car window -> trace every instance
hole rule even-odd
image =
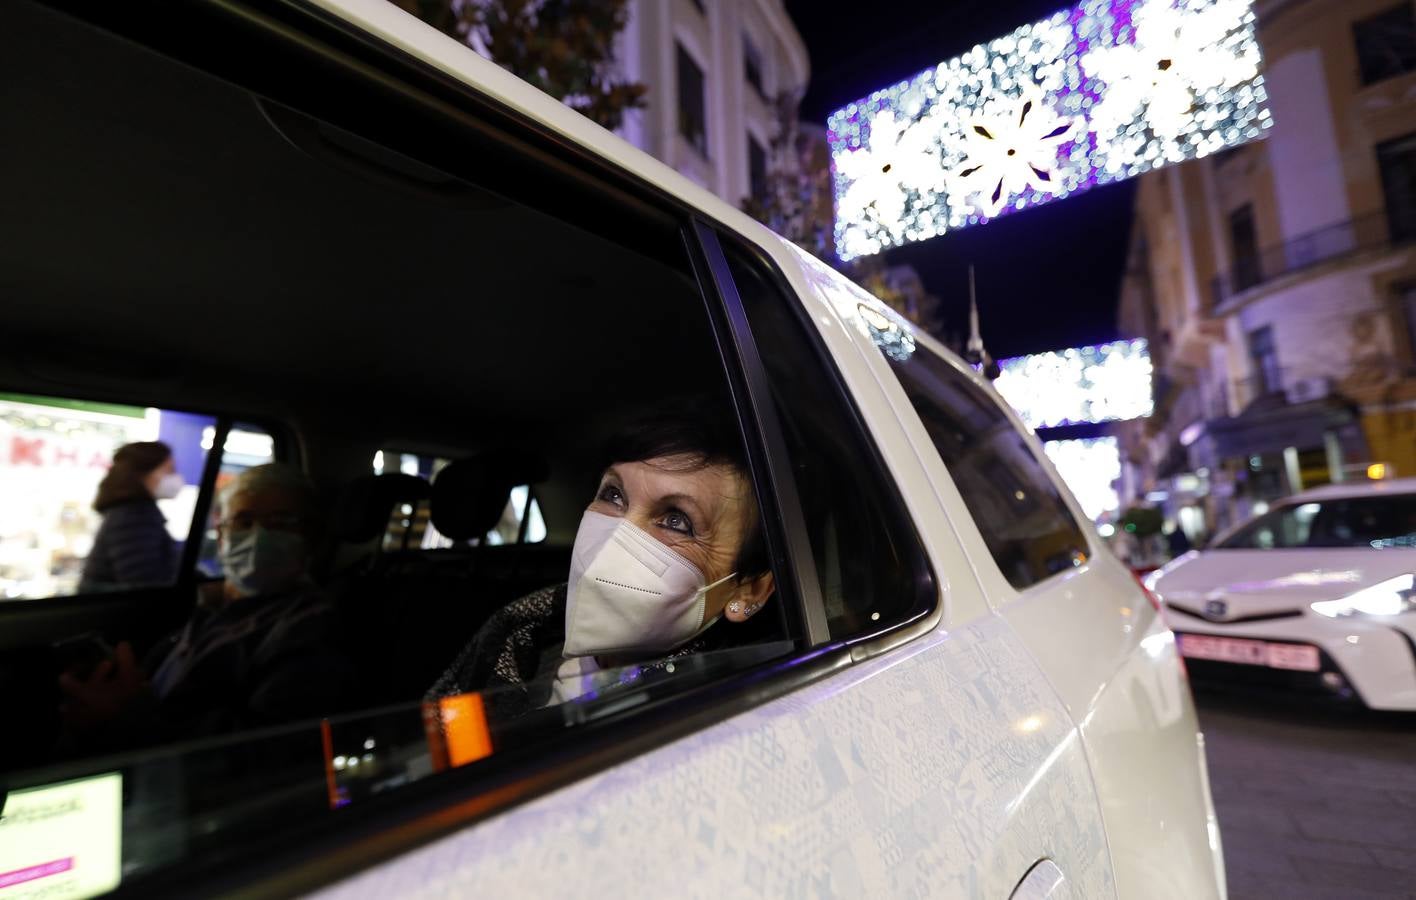
[[[492,545],[542,542],[547,536],[545,521],[532,485],[513,486],[501,515],[494,527],[483,536],[472,540]],[[399,503],[391,511],[383,542],[384,549],[405,549],[412,547],[427,549],[452,547],[457,543],[439,532],[431,520],[429,505],[426,501]],[[452,460],[438,456],[393,450],[380,450],[374,455],[372,469],[375,474],[394,471],[431,482]]]
[[[883,351],[955,483],[996,564],[1013,587],[1021,590],[1086,561],[1087,543],[1080,526],[1069,511],[1055,482],[1051,479],[1021,431],[1010,422],[999,403],[969,377],[927,348],[911,341]]]
[[[187,540],[215,419],[211,417],[149,407],[92,402],[80,399],[0,393],[0,600],[32,599],[169,584],[177,577],[181,543]],[[170,451],[173,476],[154,495],[140,479],[147,474],[128,465],[110,479],[116,451],[127,444],[159,442]]]
[[[1362,498],[1345,498],[1286,505],[1267,512],[1216,545],[1217,549],[1265,549],[1365,547],[1375,549],[1407,548],[1416,547],[1416,495],[1396,495]]]
[[[120,775],[115,870],[134,893],[167,867],[301,846],[285,837],[348,822],[346,806],[388,807],[390,793],[447,767],[534,766],[552,744],[562,759],[620,729],[646,731],[721,698],[703,687],[803,646],[774,588],[778,525],[761,515],[758,438],[744,427],[716,326],[717,296],[705,296],[685,243],[686,214],[566,171],[517,142],[541,137],[466,98],[489,122],[464,131],[441,104],[404,103],[402,92],[344,86],[312,95],[322,119],[243,90],[232,72],[218,79],[36,5],[0,11],[0,33],[22,34],[23,90],[0,95],[0,118],[44,113],[35,141],[5,145],[31,177],[0,208],[14,240],[0,242],[3,332],[14,347],[52,347],[54,334],[83,338],[65,373],[109,396],[154,395],[135,415],[103,411],[105,448],[182,429],[207,492],[233,485],[200,550],[183,548],[209,579],[187,578],[100,615],[90,603],[58,604],[50,616],[0,621],[0,777],[9,791],[36,788]],[[862,589],[849,615],[889,625],[916,586],[889,530],[872,531],[874,494],[864,490],[825,523],[839,537],[838,580]],[[82,821],[50,830],[17,869],[78,855]],[[442,711],[480,707],[491,753],[472,735],[441,734]],[[841,445],[819,477],[823,494],[862,458],[857,444]],[[48,504],[53,516],[92,499],[92,484],[73,479]],[[585,563],[571,616],[572,549],[587,521]],[[430,696],[446,760],[430,750],[424,702]],[[187,404],[232,415],[184,420],[167,408]],[[0,385],[31,377],[0,355]],[[685,432],[710,459],[676,453]],[[311,55],[298,72],[327,72],[328,59]],[[838,425],[828,420],[803,433],[808,442]],[[402,497],[432,496],[427,515]],[[102,252],[76,266],[75,246]],[[546,187],[573,183],[579,197]]]
[[[831,388],[836,376],[816,350],[816,341],[798,317],[798,301],[789,298],[764,262],[731,241],[727,247],[729,267],[763,356],[777,412],[782,421],[832,637],[843,638],[881,631],[931,607],[937,593],[917,537],[879,458],[843,394]]]

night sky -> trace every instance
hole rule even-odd
[[[1127,244],[1134,184],[1126,181],[1003,217],[990,223],[887,251],[887,260],[913,264],[931,292],[943,298],[946,330],[963,333],[967,325],[968,264],[975,264],[984,343],[995,358],[1116,339],[1115,308]],[[787,8],[804,39],[811,55],[811,82],[802,109],[802,118],[822,123],[831,112],[879,88],[908,77],[1026,23],[1039,20],[1068,5],[1067,0],[944,0],[931,3],[902,0],[785,0]]]

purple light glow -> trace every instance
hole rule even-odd
[[[839,256],[848,259],[926,238],[1176,162],[1204,155],[1260,136],[1270,124],[1249,0],[1088,0],[998,39],[840,109],[827,120],[837,209],[836,239]]]

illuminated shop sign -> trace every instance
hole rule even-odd
[[[1086,0],[840,109],[827,120],[833,166],[838,256],[850,259],[984,222],[997,216],[1252,140],[1270,126],[1250,0]]]
[[[0,897],[22,900],[78,900],[111,891],[119,885],[121,874],[122,776],[116,772],[71,781],[11,791],[5,799],[0,824]]]
[[[1123,420],[1149,416],[1153,406],[1151,382],[1152,368],[1146,341],[1138,339],[1010,358],[1000,362],[1000,374],[994,383],[997,389],[1030,427],[1039,428]]]

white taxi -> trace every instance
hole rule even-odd
[[[1224,898],[1223,860],[1194,706],[1171,631],[1129,573],[1105,548],[1034,439],[984,378],[859,287],[718,198],[386,0],[210,0],[92,4],[8,2],[0,11],[1,113],[16,139],[0,142],[7,185],[0,257],[3,420],[27,454],[4,474],[0,541],[43,547],[0,610],[0,718],[11,724],[0,758],[10,805],[0,827],[0,871],[67,894],[425,897],[444,896]],[[565,579],[577,526],[599,472],[592,447],[624,410],[688,397],[728,419],[743,448],[777,592],[741,638],[649,668],[629,666],[595,689],[503,716],[495,689],[426,701],[424,692],[501,603]],[[161,654],[161,635],[205,621],[194,589],[219,577],[217,489],[245,467],[273,460],[298,469],[330,496],[329,549],[307,572],[350,635],[355,695],[305,698],[306,717],[253,716],[237,684],[185,720],[135,677],[166,725],[52,749],[53,652],[94,661],[120,640]],[[173,576],[89,594],[75,573],[88,545],[90,492],[115,444],[145,438],[165,440],[187,485],[163,507],[167,529],[186,538]]]
[[[1147,584],[1162,600],[1194,679],[1362,702],[1373,709],[1416,710],[1416,478],[1329,485],[1302,492],[1217,536],[1208,548],[1186,554],[1147,576]]]

